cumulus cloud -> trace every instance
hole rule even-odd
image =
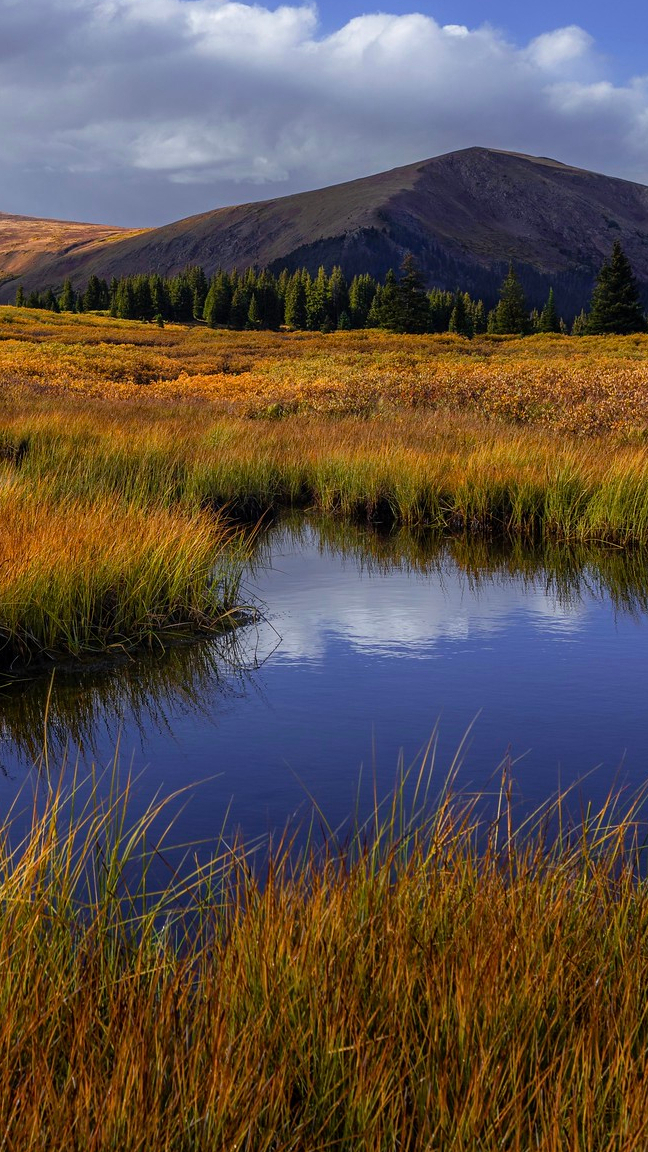
[[[648,182],[648,79],[635,79],[624,85],[611,84],[591,37],[578,26],[550,29],[527,45],[516,46],[494,27],[443,26],[428,16],[376,14],[355,18],[330,35],[320,35],[316,7],[283,5],[275,10],[225,0],[0,0],[0,95],[4,125],[0,140],[0,210],[135,224],[157,223],[222,204],[269,197],[344,180],[474,144],[552,156],[579,165]]]

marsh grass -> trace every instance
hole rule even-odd
[[[642,545],[648,544],[648,454],[646,448],[592,438],[580,441],[543,430],[483,421],[460,414],[403,412],[396,418],[377,419],[293,417],[282,420],[250,420],[215,415],[210,409],[169,411],[159,405],[118,408],[108,413],[93,403],[58,403],[24,410],[0,421],[7,475],[12,472],[54,501],[108,498],[127,507],[157,505],[189,512],[226,509],[232,517],[252,519],[269,510],[304,507],[351,518],[446,530],[588,542]]]
[[[167,859],[165,803],[154,803],[135,825],[129,824],[127,788],[75,785],[69,794],[44,786],[22,839],[9,820],[0,832],[0,1129],[6,1149],[188,1150],[247,1149],[251,1152],[391,1150],[610,1149],[645,1149],[648,1118],[648,892],[643,873],[638,805],[623,811],[612,795],[601,812],[570,822],[566,797],[515,832],[506,765],[491,824],[480,823],[478,801],[453,796],[449,786],[432,802],[424,764],[412,811],[403,811],[403,778],[390,799],[343,845],[332,838],[295,856],[289,834],[265,855],[223,842],[208,865],[166,870],[157,891],[151,879]]]
[[[0,661],[4,670],[15,671],[59,657],[76,657],[162,643],[167,638],[236,623],[235,603],[243,556],[224,526],[205,514],[173,512],[162,506],[123,505],[100,496],[93,501],[49,499],[46,490],[25,485],[22,480],[6,474],[0,477]]]

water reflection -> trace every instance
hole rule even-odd
[[[158,652],[149,652],[108,664],[99,662],[89,663],[82,671],[70,665],[31,678],[5,683],[0,694],[0,742],[27,765],[39,762],[46,739],[50,760],[59,761],[72,748],[96,755],[100,746],[116,746],[126,721],[138,731],[143,746],[153,731],[173,737],[174,722],[182,717],[191,716],[213,719],[214,697],[222,697],[223,703],[245,691],[246,675],[260,664],[259,653],[246,631],[238,630],[212,639],[180,643]],[[7,770],[0,760],[0,770]]]
[[[642,553],[619,550],[443,538],[397,530],[386,532],[341,522],[300,516],[271,526],[257,538],[243,598],[259,602],[263,619],[228,636],[170,648],[166,653],[75,673],[66,670],[6,689],[0,697],[0,757],[4,770],[17,781],[40,756],[46,730],[51,764],[76,758],[108,764],[119,739],[125,761],[144,773],[141,801],[199,779],[212,779],[180,831],[183,841],[211,838],[231,807],[233,821],[252,839],[280,827],[314,795],[333,826],[342,823],[353,807],[361,764],[369,764],[380,794],[389,794],[401,748],[409,764],[441,718],[438,759],[442,775],[470,724],[480,712],[458,784],[483,790],[505,755],[524,758],[516,772],[532,807],[555,792],[560,777],[564,785],[604,763],[603,793],[621,762],[637,787],[646,777],[648,654],[644,631],[648,612],[648,566]],[[12,780],[0,781],[0,809],[11,799]]]
[[[342,520],[317,518],[312,520],[301,515],[286,519],[260,539],[255,557],[267,562],[282,535],[298,547],[315,542],[320,555],[340,556],[352,561],[362,572],[385,574],[395,571],[443,576],[450,568],[464,575],[471,590],[477,592],[485,585],[535,587],[562,608],[571,610],[590,597],[609,600],[620,611],[638,617],[648,612],[648,556],[645,551],[617,547],[559,543],[553,540],[529,542],[519,537],[490,539],[472,535],[450,536],[398,527],[383,530]]]

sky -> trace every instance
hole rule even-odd
[[[348,180],[474,144],[552,157],[571,164],[648,184],[648,19],[643,1],[547,0],[535,5],[503,0],[381,0],[323,0],[316,4],[256,5],[225,0],[0,0],[0,211],[139,227],[158,224],[223,205],[270,198]]]

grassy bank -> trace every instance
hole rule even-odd
[[[166,410],[156,405],[107,409],[92,402],[37,401],[0,416],[0,442],[6,469],[54,501],[108,499],[143,508],[152,502],[193,513],[227,506],[232,514],[254,516],[268,509],[312,507],[327,513],[459,532],[472,529],[573,541],[598,541],[644,545],[648,543],[648,449],[599,437],[580,441],[537,428],[524,428],[459,414],[405,411],[372,419],[305,417],[248,420],[214,415],[210,407]]]
[[[206,515],[192,515],[152,505],[146,507],[122,505],[101,497],[93,500],[50,499],[44,487],[33,487],[5,473],[0,479],[0,667],[12,672],[59,658],[122,651],[225,624],[234,605],[241,562],[225,528]]]
[[[151,851],[152,829],[164,815],[153,809],[131,830],[120,798],[101,806],[94,795],[83,806],[79,794],[73,819],[66,799],[52,794],[22,843],[13,846],[9,827],[0,835],[0,997],[0,1130],[7,1150],[140,1149],[277,1152],[325,1150],[542,1150],[644,1149],[648,1122],[648,888],[637,876],[636,829],[610,806],[602,813],[550,844],[539,829],[511,838],[504,799],[501,819],[478,835],[474,809],[445,797],[427,822],[402,827],[399,801],[344,853],[334,850],[293,863],[279,848],[265,868],[252,868],[243,847],[228,849],[193,878],[180,882],[170,870],[165,888],[153,898],[146,866],[165,857]],[[560,829],[561,808],[551,813],[554,829]]]

